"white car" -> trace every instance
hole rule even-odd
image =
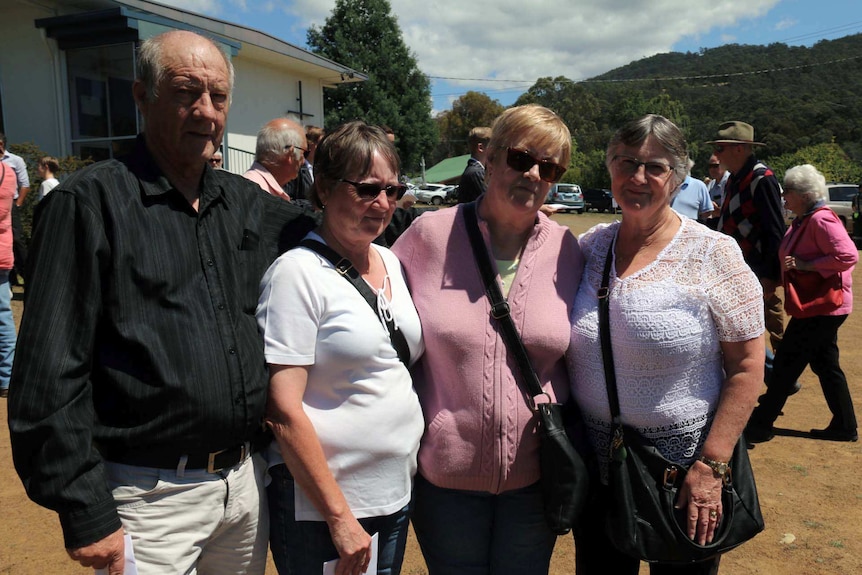
[[[426,183],[419,186],[414,190],[414,193],[418,202],[422,202],[427,204],[440,205],[445,202],[448,194],[455,187],[439,184]]]

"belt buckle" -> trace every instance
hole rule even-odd
[[[207,470],[208,473],[216,473],[222,471],[224,467],[215,468],[215,458],[221,454],[236,448],[234,447],[230,447],[216,452],[211,452],[208,457]],[[248,453],[247,443],[240,444],[240,457],[237,463],[244,461]]]

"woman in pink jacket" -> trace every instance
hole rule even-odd
[[[0,397],[7,397],[15,349],[16,339],[14,320],[11,308],[11,291],[9,281],[9,275],[14,263],[12,248],[13,238],[12,239],[11,211],[14,195],[17,190],[17,180],[14,170],[0,161]]]
[[[751,443],[772,440],[774,422],[780,414],[795,382],[808,364],[819,379],[827,405],[832,413],[832,420],[825,429],[811,429],[811,437],[836,441],[858,441],[857,422],[845,374],[839,364],[837,332],[852,310],[852,272],[858,259],[858,251],[842,223],[833,211],[825,206],[827,190],[824,176],[811,165],[807,164],[788,169],[784,182],[785,205],[797,216],[780,245],[779,256],[786,291],[788,272],[817,273],[825,279],[840,274],[843,302],[824,309],[811,311],[795,310],[785,304],[791,319],[775,358],[772,380],[746,427],[745,436]]]
[[[491,310],[467,234],[462,205],[418,217],[392,248],[402,262],[422,326],[427,349],[413,377],[427,425],[419,450],[413,523],[430,575],[491,574],[546,575],[556,538],[545,523],[540,489],[537,420],[527,403],[515,358],[507,348]],[[500,116],[493,127],[486,167],[487,191],[476,200],[479,227],[514,320],[542,386],[556,401],[565,402],[570,392],[564,356],[569,344],[571,308],[584,262],[576,240],[566,227],[556,224],[539,211],[552,184],[561,178],[570,161],[571,138],[567,127],[555,113],[538,105],[511,108]]]

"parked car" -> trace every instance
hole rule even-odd
[[[418,186],[414,193],[417,197],[417,201],[434,205],[440,205],[445,202],[450,191],[454,189],[454,186],[450,186],[439,184],[426,183]]]
[[[557,183],[552,185],[547,197],[545,203],[560,206],[557,211],[564,212],[569,212],[573,210],[580,214],[584,212],[585,208],[584,197],[580,186],[576,184],[561,183]]]
[[[858,186],[854,184],[834,183],[827,183],[828,197],[827,204],[838,216],[852,238],[854,234],[853,204],[858,192]]]
[[[610,212],[614,211],[612,192],[608,189],[590,188],[586,188],[582,190],[586,210],[594,209],[599,212]]]

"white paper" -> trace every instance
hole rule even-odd
[[[124,537],[125,557],[124,568],[124,575],[138,575],[131,537],[129,534],[125,534]],[[108,575],[108,571],[107,567],[102,569],[95,569],[95,575]]]
[[[363,575],[377,575],[378,549],[378,533],[372,534],[371,547],[371,556],[368,568],[367,570],[363,572]],[[338,559],[323,563],[323,575],[335,575],[337,562],[340,560]]]

